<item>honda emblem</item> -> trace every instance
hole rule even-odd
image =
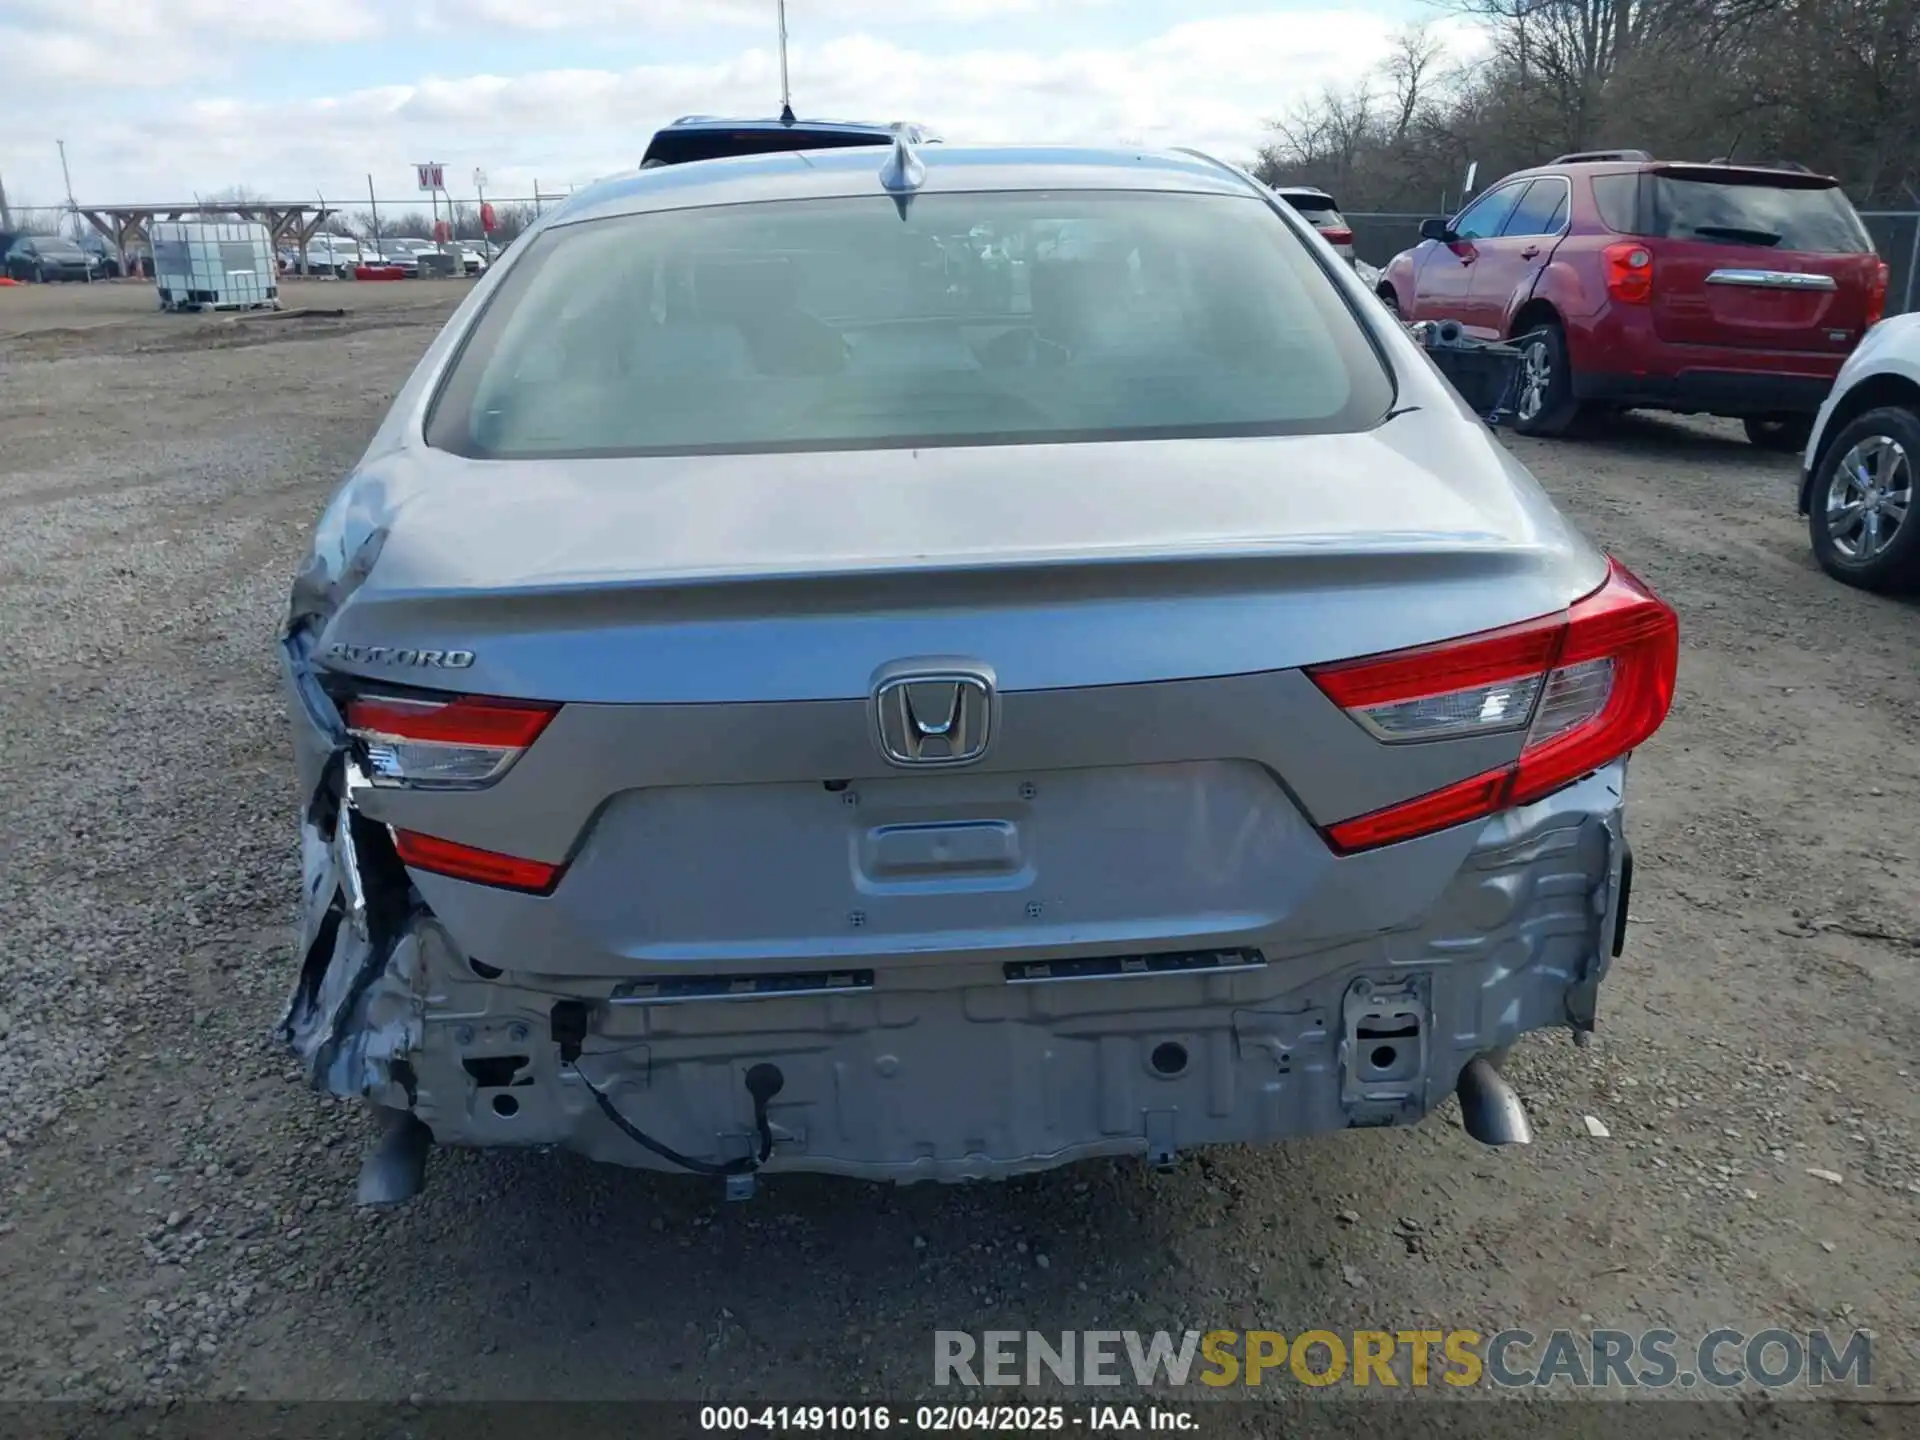
[[[877,739],[885,759],[897,766],[954,766],[976,761],[985,753],[990,737],[993,706],[993,684],[985,673],[956,670],[892,673],[875,685],[874,706]]]

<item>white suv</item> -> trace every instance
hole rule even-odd
[[[1807,517],[1814,554],[1827,573],[1850,585],[1884,593],[1920,591],[1920,521],[1912,516],[1916,473],[1920,473],[1920,312],[1885,319],[1870,330],[1841,369],[1817,417],[1804,457],[1798,511]]]
[[[1311,223],[1345,260],[1352,264],[1356,258],[1351,227],[1339,210],[1333,196],[1315,187],[1282,186],[1274,188],[1274,193]]]

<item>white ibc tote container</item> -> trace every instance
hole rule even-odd
[[[266,227],[248,222],[173,222],[153,222],[151,230],[155,277],[161,310],[280,308],[277,263]]]

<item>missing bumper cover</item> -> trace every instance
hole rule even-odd
[[[1033,984],[1191,974],[1230,973],[1264,968],[1267,962],[1261,952],[1250,948],[1210,951],[1176,952],[1147,955],[1007,963],[1002,969],[1008,984]]]
[[[676,1004],[701,1001],[742,1000],[863,992],[874,988],[874,972],[870,970],[841,971],[740,976],[706,976],[666,978],[622,984],[614,990],[609,1003],[619,1006]]]

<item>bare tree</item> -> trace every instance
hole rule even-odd
[[[1469,160],[1490,178],[1568,150],[1630,145],[1675,158],[1709,159],[1732,152],[1753,162],[1792,160],[1840,177],[1858,202],[1909,205],[1920,183],[1920,7],[1912,0],[1442,0],[1487,28],[1491,50],[1466,73],[1450,66],[1434,32],[1417,26],[1398,35],[1377,74],[1362,86],[1325,93],[1273,122],[1255,167],[1264,180],[1332,187],[1346,209],[1424,209],[1456,183]]]
[[[519,202],[495,205],[496,227],[490,238],[497,244],[509,244],[532,225],[538,217],[538,211],[532,203]]]
[[[1402,28],[1394,37],[1391,51],[1381,70],[1391,87],[1393,98],[1392,136],[1394,143],[1404,145],[1424,102],[1444,52],[1442,44],[1427,25],[1414,25]]]
[[[196,196],[196,202],[206,206],[229,204],[240,206],[256,206],[267,203],[268,197],[246,186],[237,185],[203,196]],[[214,211],[203,215],[203,219],[237,221],[243,218],[237,211]]]

